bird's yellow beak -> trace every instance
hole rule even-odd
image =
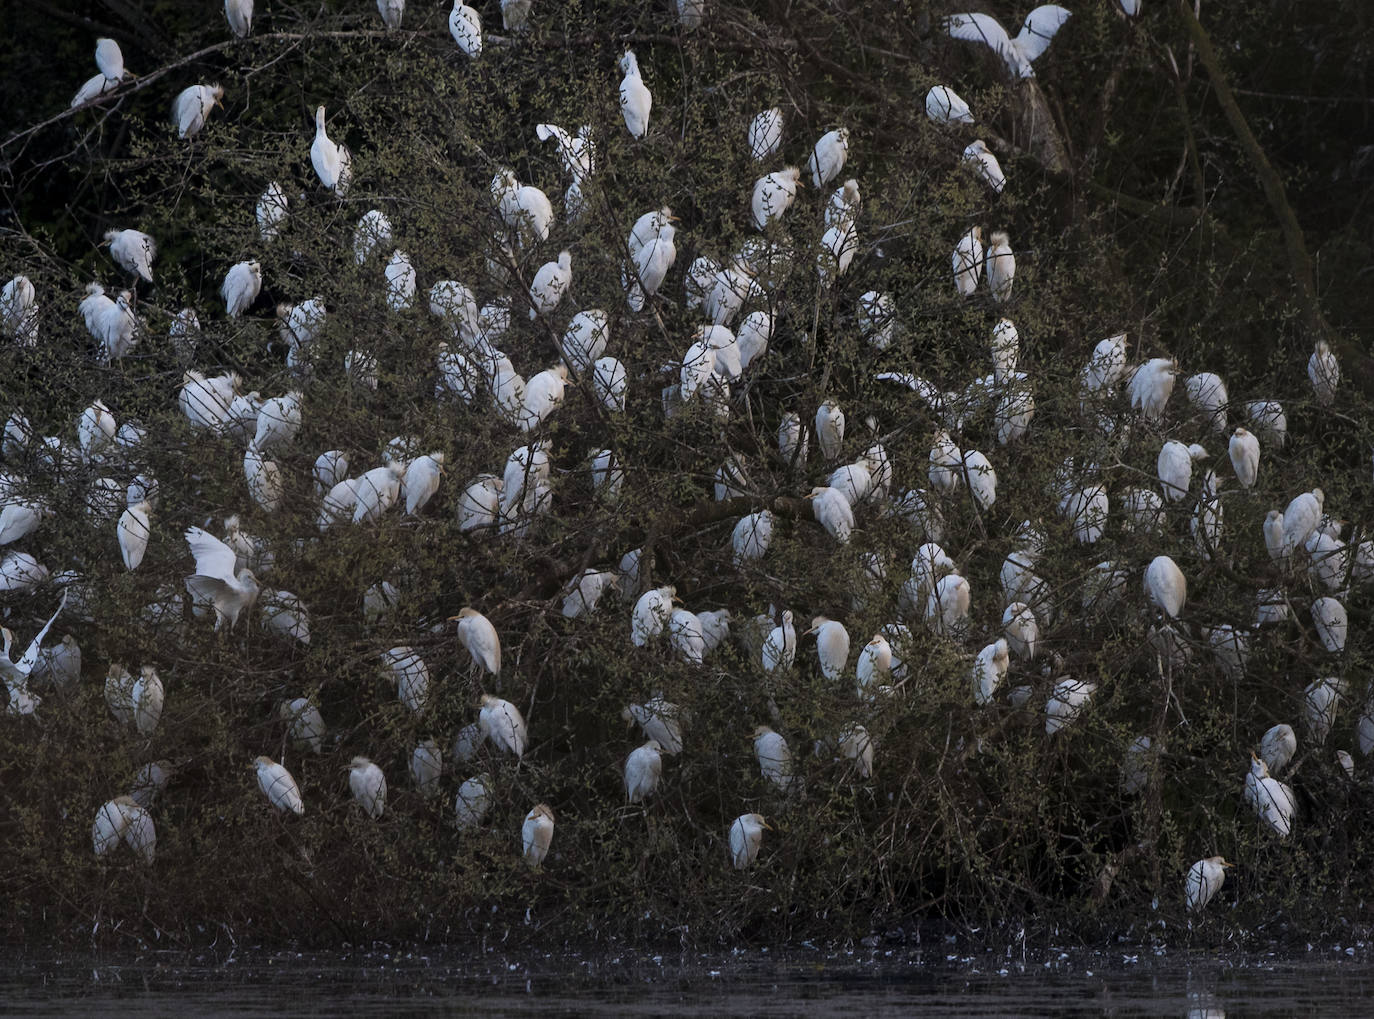
[[[1220,865],[1224,868],[1234,868],[1236,864],[1223,860]]]
[[[804,631],[803,632],[803,636],[812,634],[818,632],[819,627],[813,627]]]
[[[457,621],[463,617],[456,615],[454,616],[447,617],[447,621]]]
[[[761,823],[762,827],[770,831],[776,830],[764,819]]]

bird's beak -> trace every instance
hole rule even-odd
[[[680,222],[680,218],[674,215],[668,216],[669,222]]]
[[[670,599],[672,603],[683,604],[683,599],[678,596],[674,595]]]
[[[803,636],[812,634],[818,632],[819,627],[813,627],[808,629],[803,632]]]
[[[770,831],[776,830],[765,820],[761,822],[762,827]]]
[[[811,500],[815,498],[815,493],[808,493],[804,498],[804,500]]]
[[[1234,868],[1236,864],[1222,860],[1220,865],[1224,868]]]
[[[456,615],[447,618],[447,621],[456,621],[463,617]]]

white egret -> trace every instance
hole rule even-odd
[[[430,737],[419,742],[413,750],[410,758],[409,769],[412,781],[422,797],[432,798],[438,795],[440,791],[439,783],[443,768],[442,753],[437,742]]]
[[[530,810],[524,820],[522,827],[522,853],[524,861],[532,868],[536,869],[540,868],[547,855],[554,832],[555,820],[552,809],[546,804],[540,803]]]
[[[796,634],[793,623],[793,613],[789,610],[784,610],[781,616],[781,622],[772,628],[763,642],[761,654],[763,668],[769,672],[779,669],[790,669],[794,661],[796,652]]]
[[[377,8],[386,29],[393,30],[400,28],[405,8],[405,0],[376,0]]]
[[[1308,732],[1314,744],[1319,746],[1324,744],[1334,724],[1338,707],[1346,692],[1347,685],[1343,679],[1336,677],[1325,677],[1314,681],[1304,689],[1304,718]]]
[[[963,469],[971,493],[980,510],[987,511],[996,501],[997,475],[987,457],[978,450],[964,451],[962,458]]]
[[[216,631],[226,624],[232,629],[241,613],[252,606],[258,596],[259,588],[253,573],[247,568],[235,571],[235,552],[227,545],[199,527],[190,527],[183,533],[195,561],[195,573],[185,579],[185,585],[194,603],[209,604],[215,611]]]
[[[1001,58],[1010,77],[1014,79],[1034,78],[1033,62],[1045,52],[1056,33],[1071,16],[1069,10],[1053,4],[1036,7],[1028,14],[1023,25],[1015,38],[1010,37],[1005,29],[990,15],[979,13],[961,13],[945,18],[944,27],[951,38],[984,44]]]
[[[1004,611],[1002,618],[1005,638],[1010,652],[1027,661],[1033,661],[1037,656],[1040,632],[1038,621],[1030,606],[1021,602],[1012,602]]]
[[[503,28],[507,30],[527,30],[527,21],[532,5],[532,0],[500,0],[503,23]]]
[[[1291,830],[1293,818],[1296,811],[1296,803],[1292,788],[1272,777],[1264,761],[1252,753],[1250,769],[1245,778],[1243,796],[1255,809],[1262,823],[1280,838],[1286,838]]]
[[[556,307],[570,287],[572,279],[571,256],[568,251],[561,251],[558,256],[557,261],[544,263],[537,272],[530,285],[529,294],[531,306],[529,318],[534,319],[539,315],[549,315]]]
[[[1287,418],[1282,406],[1278,401],[1270,400],[1249,401],[1245,406],[1246,417],[1254,431],[1258,434],[1272,440],[1281,447],[1287,442]]]
[[[796,167],[787,167],[756,179],[751,200],[753,221],[759,230],[763,230],[770,221],[780,219],[793,203],[800,184],[800,170]]]
[[[172,104],[173,120],[180,138],[187,139],[192,138],[202,130],[211,111],[222,99],[224,91],[220,85],[193,85],[179,93]]]
[[[481,17],[478,11],[461,0],[454,0],[453,7],[448,20],[449,31],[455,42],[466,56],[472,59],[476,59],[481,56],[483,46]]]
[[[1006,178],[998,160],[981,138],[970,143],[963,151],[962,161],[971,167],[976,174],[992,189],[995,194],[1000,194],[1005,188]]]
[[[675,598],[675,590],[670,585],[647,591],[639,597],[633,609],[631,633],[632,642],[637,646],[643,647],[654,637],[659,634],[672,616],[672,603]]]
[[[479,727],[483,735],[497,749],[513,754],[518,759],[522,759],[528,743],[528,732],[525,720],[517,707],[509,701],[490,695],[485,694],[480,698]]]
[[[1340,382],[1340,369],[1336,357],[1325,340],[1318,340],[1307,365],[1307,372],[1318,404],[1328,407],[1334,400],[1335,391]]]
[[[1187,495],[1191,479],[1193,463],[1208,457],[1207,451],[1198,444],[1187,445],[1175,440],[1168,440],[1162,446],[1157,459],[1157,473],[1162,484],[1165,497],[1172,502],[1178,502]]]
[[[355,263],[361,267],[373,253],[380,248],[387,247],[393,243],[393,228],[389,219],[381,210],[371,209],[363,215],[355,228],[353,236],[353,250]]]
[[[852,508],[844,493],[831,487],[814,487],[805,498],[811,501],[813,516],[832,537],[842,544],[848,543],[854,526],[854,517]]]
[[[242,39],[251,34],[254,9],[254,0],[224,0],[225,15],[232,33],[237,38]]]
[[[807,167],[810,172],[813,184],[817,189],[826,186],[837,177],[844,167],[847,157],[849,134],[848,129],[842,127],[829,131],[817,140],[809,157]]]
[[[1177,618],[1186,600],[1186,580],[1181,570],[1172,558],[1162,555],[1154,558],[1145,571],[1144,584],[1145,592],[1150,602],[1171,618]]]
[[[273,460],[267,459],[256,447],[250,446],[243,459],[245,477],[249,493],[257,504],[267,513],[276,513],[281,507],[284,500],[284,476],[280,464]]]
[[[345,170],[342,154],[338,145],[327,136],[325,125],[325,106],[318,106],[315,113],[316,133],[311,146],[311,163],[324,189],[333,191],[342,198],[341,187]]]
[[[681,714],[677,706],[664,700],[661,695],[657,694],[644,704],[629,704],[621,714],[627,725],[638,724],[646,737],[659,743],[662,752],[671,755],[682,753]]]
[[[1292,499],[1282,514],[1282,553],[1285,557],[1291,556],[1298,547],[1304,545],[1320,522],[1325,499],[1323,491],[1318,487],[1311,491],[1302,493]]]
[[[305,812],[303,801],[297,782],[285,767],[266,756],[260,756],[255,759],[254,765],[259,788],[272,806],[279,812],[290,812],[298,816],[303,816]]]
[[[641,803],[654,792],[660,779],[662,767],[661,745],[654,739],[649,739],[643,744],[628,755],[624,767],[624,782],[628,803]]]
[[[602,357],[609,340],[609,316],[603,309],[580,310],[569,322],[559,345],[564,359],[569,367],[579,372],[589,371],[597,360]]]
[[[964,577],[956,573],[948,573],[937,580],[927,598],[925,613],[926,621],[937,633],[958,636],[967,628],[971,595],[970,585]]]
[[[145,555],[150,534],[150,519],[151,505],[145,501],[129,507],[121,516],[117,525],[117,536],[123,562],[127,570],[134,570],[140,565]]]
[[[816,634],[817,654],[822,674],[830,681],[841,679],[846,669],[850,646],[850,639],[847,631],[841,623],[823,616],[817,616],[812,619],[811,628],[805,634]]]
[[[824,459],[834,461],[840,454],[844,436],[846,420],[843,412],[835,400],[827,399],[818,406],[815,417],[815,432]]]
[[[0,289],[0,333],[15,340],[22,347],[32,347],[37,345],[39,320],[34,286],[27,276],[16,275]]]
[[[1015,273],[1015,256],[1010,246],[1008,234],[1004,231],[996,231],[991,234],[986,251],[986,278],[994,300],[1000,303],[1010,301]]]
[[[294,745],[318,753],[323,753],[323,742],[327,729],[319,708],[307,697],[298,697],[288,701],[283,701],[279,707],[279,716],[288,723],[288,735]]]
[[[1223,434],[1226,430],[1226,420],[1229,396],[1223,380],[1213,372],[1203,372],[1189,376],[1185,381],[1185,390],[1188,400],[1213,430]]]
[[[975,292],[984,268],[984,251],[981,228],[974,226],[960,238],[952,255],[952,266],[957,293],[964,297],[970,296]]]
[[[766,160],[776,152],[780,144],[783,124],[783,113],[779,107],[772,107],[759,112],[751,121],[747,133],[747,142],[751,157],[756,161]]]
[[[499,674],[501,667],[501,648],[499,638],[493,625],[489,619],[471,607],[464,607],[457,615],[450,617],[448,621],[456,621],[458,638],[470,655],[474,662],[493,675]]]
[[[975,703],[981,706],[990,703],[1009,669],[1010,664],[1008,640],[1000,637],[997,641],[982,648],[975,659],[971,675]]]
[[[754,753],[763,777],[784,793],[788,792],[794,780],[792,754],[785,738],[766,725],[759,725],[753,730],[752,737]]]
[[[1128,387],[1132,408],[1140,410],[1146,421],[1157,422],[1162,419],[1165,406],[1173,390],[1178,373],[1177,362],[1168,358],[1154,358],[1139,366],[1131,376]]]
[[[465,780],[460,786],[455,797],[455,824],[461,830],[469,830],[480,825],[490,807],[492,792],[492,783],[489,775],[481,774]]]
[[[971,124],[975,122],[968,105],[953,89],[945,85],[938,85],[929,89],[925,97],[925,110],[929,119],[934,123],[943,125],[960,124]]]
[[[1238,426],[1234,431],[1228,443],[1228,454],[1237,478],[1243,488],[1250,488],[1256,483],[1260,456],[1260,445],[1257,437],[1243,427]]]
[[[255,210],[255,215],[260,237],[265,243],[271,243],[279,237],[282,225],[289,216],[288,200],[285,191],[277,181],[271,181],[259,198]],[[251,2],[251,0],[240,0],[240,2]]]
[[[517,423],[523,432],[535,431],[563,401],[568,375],[567,365],[560,363],[533,376],[526,383]]]
[[[226,314],[231,318],[238,318],[252,305],[259,295],[262,284],[262,274],[260,264],[256,261],[246,261],[237,263],[229,269],[221,286],[221,294],[226,304]]]
[[[349,766],[349,786],[353,797],[370,819],[375,820],[381,817],[385,809],[387,794],[387,785],[385,777],[380,768],[365,756],[354,756]]]
[[[881,634],[875,634],[860,651],[856,664],[856,691],[860,697],[873,696],[885,680],[890,678],[892,663],[892,648],[887,639]]]
[[[1329,653],[1340,653],[1344,651],[1348,629],[1348,619],[1346,609],[1338,599],[1327,596],[1314,600],[1311,607],[1311,614],[1321,644]]]
[[[1097,687],[1096,683],[1064,677],[1057,681],[1046,707],[1046,733],[1052,736],[1076,720],[1088,704]]]
[[[948,494],[957,490],[963,479],[963,454],[953,441],[947,431],[940,430],[935,433],[933,443],[928,455],[929,465],[927,475],[932,486],[939,492]]]
[[[704,629],[698,616],[694,613],[680,607],[675,607],[670,616],[667,626],[670,642],[685,662],[698,666],[703,664],[706,648]]]
[[[633,51],[627,49],[619,60],[619,66],[624,75],[619,87],[619,103],[626,127],[633,138],[643,138],[647,131],[653,97],[642,79],[637,59]]]
[[[742,814],[732,822],[729,831],[730,854],[735,869],[745,869],[753,864],[757,858],[765,829],[772,830],[762,815],[756,813]]]
[[[1201,911],[1223,886],[1225,878],[1225,869],[1234,866],[1218,855],[1198,860],[1190,867],[1185,880],[1185,904],[1190,911]]]
[[[151,263],[156,254],[156,243],[150,235],[134,229],[112,230],[105,231],[104,240],[109,246],[112,259],[124,270],[141,278],[150,284],[153,280]]]
[[[837,740],[837,749],[844,758],[853,762],[857,775],[864,780],[872,777],[874,760],[874,745],[870,735],[864,726],[856,722],[846,724],[840,731]]]
[[[744,516],[738,521],[733,531],[731,540],[735,565],[739,566],[762,558],[767,552],[772,540],[775,518],[771,511],[764,510]]]

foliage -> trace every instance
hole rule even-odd
[[[82,577],[91,602],[58,620],[83,648],[82,683],[42,692],[38,718],[0,717],[0,825],[6,929],[74,937],[105,930],[317,940],[478,935],[524,925],[565,936],[616,934],[693,939],[848,932],[913,916],[983,924],[1023,915],[1127,925],[1182,918],[1182,876],[1193,859],[1221,852],[1236,863],[1237,921],[1315,925],[1372,893],[1368,761],[1348,780],[1332,753],[1350,747],[1366,694],[1365,590],[1346,582],[1353,627],[1344,655],[1321,652],[1306,611],[1317,586],[1272,564],[1260,536],[1264,512],[1319,484],[1354,548],[1366,536],[1371,428],[1361,361],[1331,410],[1316,406],[1303,372],[1310,346],[1272,216],[1165,0],[1149,0],[1138,24],[1086,3],[1036,68],[1074,162],[1067,175],[1038,165],[994,61],[938,31],[944,3],[716,5],[702,30],[680,31],[668,3],[536,3],[530,32],[501,35],[497,5],[485,5],[487,51],[470,62],[451,43],[444,5],[412,3],[401,31],[385,33],[370,3],[263,4],[251,38],[229,42],[223,21],[172,3],[98,5],[67,22],[30,8],[0,52],[13,74],[0,269],[32,278],[42,314],[38,347],[0,346],[0,409],[73,446],[78,416],[96,398],[150,436],[131,456],[96,464],[16,455],[4,468],[56,512],[18,547]],[[792,669],[765,674],[748,623],[771,606],[842,619],[856,645],[895,620],[908,564],[925,535],[904,516],[864,505],[850,545],[832,542],[799,499],[829,473],[818,454],[796,467],[776,453],[779,421],[834,396],[850,420],[843,463],[881,437],[897,471],[893,492],[922,487],[937,413],[877,372],[914,372],[955,393],[987,370],[988,332],[1004,311],[1016,321],[1038,411],[1025,441],[999,447],[992,413],[976,414],[956,440],[989,455],[1000,477],[996,504],[978,513],[963,490],[941,501],[947,549],[974,592],[968,638],[938,636],[914,612],[897,696],[872,703],[821,677],[807,638]],[[1336,150],[1362,101],[1362,5],[1227,2],[1205,10],[1261,142],[1284,177],[1319,267],[1323,308],[1338,332],[1369,320],[1367,153]],[[788,117],[779,163],[803,164],[815,138],[843,123],[863,197],[855,262],[834,288],[819,287],[815,268],[826,189],[808,188],[769,237],[785,250],[775,290],[760,299],[777,321],[767,357],[732,392],[728,422],[698,400],[665,417],[663,398],[700,317],[682,301],[684,270],[701,253],[721,260],[755,237],[747,201],[758,174],[743,141],[753,113],[776,103]],[[457,495],[527,440],[489,405],[435,399],[435,354],[450,330],[425,307],[429,285],[462,279],[484,303],[514,294],[504,350],[525,376],[558,362],[561,330],[576,309],[603,308],[631,382],[625,414],[607,413],[580,377],[542,429],[554,465],[553,506],[521,537],[458,530]],[[1078,375],[1098,338],[1128,332],[1132,364],[1156,355],[1225,377],[1233,401],[1276,397],[1289,412],[1290,444],[1265,443],[1258,488],[1226,487],[1224,551],[1208,558],[1190,535],[1193,498],[1169,508],[1159,536],[1126,535],[1116,507],[1125,488],[1151,484],[1162,440],[1202,441],[1226,481],[1225,444],[1176,390],[1163,428],[1138,422],[1118,393],[1105,437],[1079,407]],[[192,565],[181,532],[234,515],[273,548],[266,584],[298,594],[312,618],[308,647],[265,634],[258,613],[230,634],[192,617],[181,586]],[[288,480],[285,508],[263,514],[244,488],[242,443],[191,430],[175,399],[186,368],[235,372],[264,397],[304,388],[303,430],[276,456]],[[640,588],[670,583],[691,610],[731,608],[736,638],[694,668],[663,642],[632,647],[625,600],[573,621],[559,613],[568,581],[643,547]],[[376,465],[393,436],[446,456],[440,495],[418,516],[319,532],[311,467],[319,451],[344,448],[357,474]],[[1015,666],[996,704],[978,709],[969,694],[972,654],[1001,632],[1000,566],[1027,518],[1049,533],[1041,660]],[[99,242],[106,229],[132,226],[157,238],[156,283],[136,288],[141,340],[129,356],[101,365],[76,309],[86,284],[128,285]],[[171,760],[176,775],[155,809],[159,857],[152,869],[89,851],[93,813],[155,759]],[[646,807],[625,806],[619,768],[641,736],[625,732],[621,709],[658,691],[687,710],[686,744]],[[1249,749],[1278,721],[1300,729],[1299,757],[1284,775],[1301,797],[1295,834],[1281,842],[1259,829],[1240,792]],[[629,313],[620,280],[630,223],[665,203],[681,218],[676,265],[649,313]],[[126,572],[110,521],[85,512],[89,482],[146,473],[162,485],[145,563]],[[949,253],[969,226],[1010,231],[1019,266],[1011,305],[954,294]],[[550,240],[504,261],[488,183],[503,165],[551,196],[559,216]],[[1188,577],[1188,662],[1170,666],[1152,647],[1140,571],[1158,553],[1175,557]],[[519,704],[530,723],[532,750],[520,765],[487,749],[469,765],[449,753],[485,687]],[[1055,507],[1054,471],[1069,458],[1097,465],[1113,499],[1112,525],[1097,546],[1080,546]],[[921,97],[942,81],[969,99],[1011,182],[995,197],[958,159],[970,135],[928,122]],[[101,700],[107,666],[155,664],[168,690],[161,726],[148,738],[116,723]],[[557,150],[533,137],[539,122],[592,126],[600,164],[586,218],[566,223]],[[386,211],[421,278],[414,308],[390,311],[382,271],[389,248],[355,265],[353,226],[372,207]],[[1255,632],[1249,668],[1233,679],[1210,656],[1203,627],[1252,623],[1257,589],[1284,586],[1296,621]],[[43,127],[87,73],[93,39],[111,33],[146,79]],[[330,311],[304,374],[287,368],[273,308],[321,295]],[[308,161],[314,108],[353,152],[355,183],[342,201],[322,191]],[[479,676],[444,621],[468,604],[492,618],[504,644],[500,679]],[[648,138],[631,140],[616,108],[617,58],[633,44],[655,101]],[[379,656],[401,644],[420,652],[437,684],[433,704],[418,716],[399,704]],[[1340,674],[1351,686],[1326,746],[1311,745],[1299,721],[1307,683]],[[197,139],[178,141],[166,116],[173,94],[192,82],[219,82],[226,98]],[[562,248],[573,253],[573,293],[548,320],[526,318],[527,283]],[[783,796],[760,776],[748,734],[765,721],[789,739],[801,781]],[[259,753],[285,762],[301,785],[307,814],[281,819],[265,805],[250,768]],[[392,788],[385,818],[370,823],[348,799],[345,767],[356,753],[380,763]],[[1065,674],[1100,684],[1088,710],[1057,737],[1045,735],[1044,701]],[[331,732],[319,756],[291,747],[277,705],[299,695],[316,700]],[[734,565],[729,535],[738,517],[765,506],[780,516],[772,547],[759,563]],[[756,809],[774,825],[754,870],[732,870],[725,845],[732,818]],[[518,856],[520,819],[541,800],[558,815],[550,861],[531,873]],[[865,341],[856,306],[869,289],[893,294],[903,331],[887,351]],[[1091,567],[1109,558],[1131,569],[1125,603],[1102,614],[1080,606]],[[264,291],[243,319],[226,318],[218,288],[229,265],[259,260]],[[454,832],[455,787],[480,770],[494,776],[494,803],[481,829]],[[423,798],[406,779],[412,747],[433,736],[449,761],[440,798]],[[7,604],[6,626],[25,644],[58,601],[53,584]],[[253,204],[273,179],[285,189],[291,213],[275,243],[258,237]],[[876,773],[864,782],[832,742],[854,720],[873,734]],[[1143,733],[1157,746],[1142,795],[1121,792],[1125,750]],[[589,458],[610,447],[628,474],[618,501],[592,491]],[[729,453],[747,465],[746,495],[715,503],[712,480]],[[387,579],[402,593],[393,613],[368,625],[361,593]],[[189,360],[167,336],[173,315],[193,307],[203,328]],[[345,375],[349,350],[378,358],[376,391]],[[860,556],[878,553],[888,577],[870,591]],[[1315,56],[1308,68],[1275,38],[1287,31]]]

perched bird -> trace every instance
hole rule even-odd
[[[224,90],[220,85],[192,85],[178,94],[173,103],[173,120],[180,138],[185,139],[192,138],[202,130],[210,113],[215,105],[222,100]]]
[[[1288,837],[1296,810],[1296,803],[1292,788],[1269,775],[1269,769],[1263,760],[1251,753],[1251,768],[1246,776],[1243,789],[1243,796],[1254,808],[1264,826],[1281,838]]]
[[[378,10],[385,27],[389,30],[398,29],[401,25],[405,7],[405,0],[376,0]]]
[[[937,85],[928,90],[925,99],[925,108],[928,118],[934,123],[943,125],[975,123],[967,103],[947,85]]]
[[[532,0],[500,0],[500,6],[502,14],[503,26],[506,30],[523,29],[527,28],[527,21],[532,5]]]
[[[1097,684],[1091,682],[1064,677],[1058,680],[1046,705],[1046,733],[1051,737],[1076,720],[1086,707],[1097,688]]]
[[[246,568],[235,571],[236,555],[230,547],[199,527],[190,527],[183,533],[195,561],[195,573],[186,578],[185,585],[194,602],[214,608],[216,631],[226,624],[231,630],[242,612],[250,608],[257,599],[259,588],[253,573]]]
[[[557,261],[544,263],[536,273],[530,285],[529,294],[531,306],[529,316],[533,320],[539,315],[548,315],[554,310],[570,287],[572,279],[571,256],[568,251],[561,251],[558,256]]]
[[[960,296],[967,297],[973,295],[981,278],[984,266],[984,252],[981,229],[975,225],[961,237],[952,255],[952,263],[955,285]]]
[[[1011,38],[1003,27],[990,15],[979,13],[954,14],[945,20],[944,26],[950,37],[959,40],[983,43],[1001,58],[1010,77],[1014,79],[1034,78],[1032,63],[1046,51],[1056,33],[1071,16],[1069,10],[1057,5],[1043,5],[1031,10],[1015,39]]]
[[[436,741],[432,739],[424,739],[413,749],[410,761],[410,772],[413,782],[422,796],[429,798],[437,796],[440,791],[439,783],[443,768],[442,753]]]
[[[111,257],[120,267],[150,283],[153,279],[151,263],[156,254],[156,244],[150,235],[134,229],[105,231],[104,240],[109,245]]]
[[[289,701],[283,701],[279,708],[279,716],[288,723],[288,735],[296,746],[321,754],[324,748],[323,742],[327,729],[319,708],[306,697],[298,697]]]
[[[260,264],[255,261],[238,262],[227,272],[221,287],[221,293],[226,305],[226,314],[231,318],[238,318],[253,304],[261,290],[262,282],[262,274]]]
[[[976,657],[972,671],[973,690],[975,703],[981,706],[990,703],[1006,674],[1010,665],[1008,640],[1000,637],[997,641],[984,647]]]
[[[522,827],[522,853],[524,861],[532,868],[539,869],[547,855],[554,832],[555,821],[552,809],[547,804],[541,803],[530,810],[524,820]]]
[[[642,79],[637,59],[633,51],[627,49],[620,59],[619,66],[624,75],[619,87],[619,101],[623,117],[627,128],[633,138],[643,138],[647,132],[653,97]]]
[[[849,134],[846,128],[841,127],[830,131],[817,140],[809,157],[807,167],[810,172],[813,184],[817,188],[824,187],[836,178],[843,169],[847,157]]]
[[[1325,340],[1318,340],[1308,362],[1307,371],[1318,405],[1329,406],[1334,400],[1335,391],[1340,381],[1340,369],[1337,359]]]
[[[793,203],[800,185],[800,170],[795,167],[787,167],[756,179],[752,195],[751,208],[754,223],[759,230],[763,230],[769,222],[780,219]]]
[[[789,609],[782,612],[780,623],[769,632],[763,643],[761,652],[763,668],[769,672],[779,669],[790,669],[795,659],[796,647],[796,634],[793,623],[793,614]]]
[[[849,542],[854,525],[854,515],[849,501],[843,492],[827,486],[814,488],[805,498],[811,501],[813,516],[830,535],[843,545]]]
[[[624,781],[628,803],[641,803],[655,791],[661,775],[662,765],[661,746],[656,739],[648,739],[645,743],[630,753],[626,760],[624,768]]]
[[[478,11],[461,0],[455,0],[448,21],[449,30],[454,40],[465,55],[472,59],[476,59],[481,56],[483,44],[481,19]]]
[[[488,618],[470,607],[465,607],[455,616],[449,617],[449,621],[458,621],[457,631],[459,639],[471,656],[474,662],[493,675],[499,674],[501,667],[501,650],[499,638],[494,627]]]
[[[1243,427],[1238,426],[1234,431],[1228,443],[1228,454],[1237,478],[1243,488],[1251,488],[1256,483],[1260,456],[1260,445],[1257,437]]]
[[[740,518],[732,533],[733,560],[737,566],[761,559],[766,553],[772,541],[775,519],[771,511],[763,510]]]
[[[1010,246],[1008,234],[1004,231],[994,231],[991,235],[986,251],[986,279],[995,301],[1003,303],[1010,301],[1015,272],[1015,257]]]
[[[284,190],[277,181],[271,181],[256,204],[255,215],[261,239],[268,244],[274,241],[280,236],[281,227],[289,215],[288,200]],[[251,2],[251,0],[241,0],[241,2]]]
[[[1320,523],[1325,499],[1323,491],[1318,487],[1308,492],[1301,493],[1292,499],[1282,514],[1282,554],[1285,558],[1291,556],[1297,548],[1303,546]]]
[[[1215,373],[1203,372],[1194,374],[1185,379],[1185,391],[1189,401],[1215,431],[1223,434],[1226,430],[1226,421],[1229,397],[1224,381]]]
[[[1198,444],[1185,444],[1175,440],[1168,440],[1162,446],[1157,459],[1157,472],[1162,485],[1165,498],[1172,502],[1178,502],[1187,495],[1191,479],[1193,463],[1208,457],[1207,451]]]
[[[225,15],[232,33],[237,38],[242,39],[247,37],[251,33],[254,8],[254,0],[225,0]]]
[[[385,809],[387,793],[387,785],[385,777],[380,768],[365,756],[355,756],[349,766],[349,786],[353,797],[370,819],[375,820],[381,817]]]
[[[754,753],[763,777],[784,793],[788,792],[794,782],[792,755],[785,739],[767,725],[758,725],[752,733]]]
[[[344,159],[339,146],[327,136],[325,125],[325,106],[318,106],[315,113],[316,133],[311,146],[311,162],[317,176],[323,187],[341,197],[345,172]]]
[[[1000,194],[1005,188],[1006,178],[998,160],[982,139],[976,139],[963,150],[962,161],[971,167],[976,174],[992,189],[995,194]]]
[[[508,701],[485,693],[480,699],[479,726],[481,733],[496,748],[510,753],[522,760],[528,740],[526,723],[518,708]]]
[[[258,785],[263,794],[274,808],[280,812],[290,812],[298,816],[304,816],[305,809],[299,788],[294,778],[285,767],[266,756],[260,756],[255,759],[255,768]]]
[[[730,854],[735,869],[744,869],[750,866],[756,861],[765,829],[772,830],[762,815],[756,813],[742,814],[732,822],[729,831]]]
[[[823,455],[826,460],[835,460],[840,454],[845,431],[846,417],[837,402],[832,399],[827,399],[818,407],[815,417],[815,433]]]
[[[1198,911],[1204,908],[1222,886],[1225,878],[1224,868],[1233,867],[1220,855],[1197,860],[1189,869],[1185,883],[1185,900],[1187,908],[1191,911]]]
[[[468,779],[461,784],[455,798],[455,824],[461,830],[469,830],[480,825],[490,807],[492,792],[492,783],[489,775],[481,774]]]
[[[122,559],[127,569],[134,570],[140,565],[145,555],[150,534],[150,521],[151,505],[144,501],[125,509],[117,524],[117,535]]]
[[[1181,570],[1171,557],[1161,555],[1154,558],[1146,569],[1144,582],[1145,592],[1151,603],[1172,618],[1177,618],[1186,600],[1186,580]]]
[[[751,157],[756,161],[764,161],[773,155],[780,145],[783,125],[783,115],[780,107],[771,107],[760,112],[751,120],[747,134],[747,142]]]

